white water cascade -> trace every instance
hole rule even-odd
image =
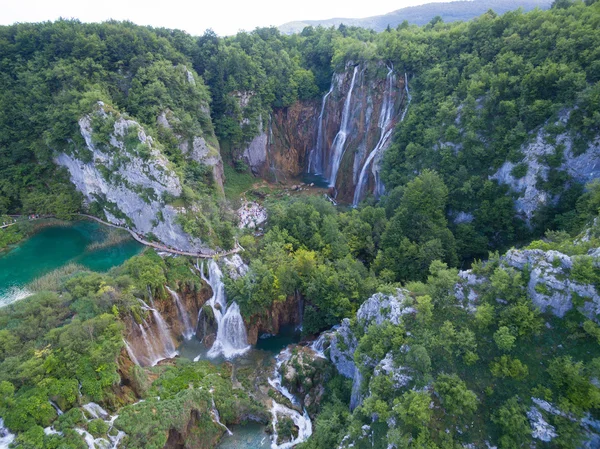
[[[151,312],[158,331],[158,336],[145,319],[143,323],[139,325],[139,329],[142,336],[142,339],[146,348],[148,361],[151,366],[155,365],[161,360],[175,357],[178,353],[176,350],[167,325],[159,312],[154,308],[147,305],[143,300],[139,299],[143,309]]]
[[[394,113],[394,108],[393,87],[395,83],[395,76],[393,72],[393,64],[386,75],[386,87],[384,93],[384,97],[378,122],[378,126],[380,129],[380,138],[375,146],[368,156],[362,168],[359,176],[357,185],[355,189],[353,201],[353,207],[357,206],[361,199],[362,193],[368,177],[367,171],[372,162],[375,157],[387,143],[392,133],[393,127],[389,126],[392,124]]]
[[[0,418],[0,449],[8,449],[9,445],[14,441],[15,437],[15,435],[10,432],[5,426],[4,428],[4,422],[2,418]]]
[[[309,154],[309,159],[308,172],[315,174],[323,174],[323,164],[324,154],[323,149],[324,145],[323,138],[323,118],[327,101],[335,86],[335,74],[334,74],[329,91],[324,96],[322,100],[322,105],[319,117],[318,118],[318,128],[316,144]]]
[[[103,419],[108,426],[107,434],[107,438],[95,438],[87,431],[81,428],[75,428],[74,430],[83,437],[89,449],[117,449],[120,442],[126,435],[123,431],[119,431],[114,436],[112,431],[115,421],[119,415],[110,416],[109,413],[96,403],[91,402],[82,406],[91,418],[86,418],[88,422],[94,419]]]
[[[177,308],[179,316],[184,327],[183,334],[182,334],[185,340],[190,340],[194,336],[195,332],[194,328],[191,323],[188,313],[178,294],[167,286],[165,286],[167,290],[173,298]]]
[[[375,186],[374,193],[376,197],[381,197],[385,193],[385,189],[380,177],[381,161],[381,152],[379,152],[375,161],[373,165],[372,173],[373,173],[375,182]],[[407,72],[404,75],[404,87],[406,98],[406,104],[400,118],[399,123],[403,122],[408,111],[408,109],[412,99],[412,97],[409,90]]]
[[[214,398],[213,391],[212,389],[208,392],[210,392],[212,401],[212,406],[211,413],[215,422],[222,427],[227,431],[228,435],[233,435],[233,434],[227,426],[220,421],[220,415],[215,403]]]
[[[329,166],[330,170],[329,181],[329,187],[335,187],[338,172],[345,148],[345,143],[347,138],[350,115],[350,109],[352,97],[352,94],[358,70],[358,66],[355,66],[349,90],[345,100],[344,107],[342,113],[341,123],[340,128],[332,143],[331,160]]]
[[[233,301],[228,307],[226,301],[224,285],[222,279],[223,275],[217,263],[211,259],[208,263],[208,279],[204,273],[204,263],[199,267],[197,267],[201,274],[202,279],[211,286],[214,295],[205,303],[211,307],[217,324],[217,333],[216,338],[208,354],[209,357],[216,357],[221,355],[227,359],[233,358],[244,353],[250,349],[250,345],[248,345],[246,328],[237,303]],[[199,360],[199,355],[195,360]]]
[[[297,411],[289,408],[272,400],[271,408],[273,433],[271,437],[271,449],[289,449],[307,440],[312,434],[312,423],[306,410],[301,414]],[[280,368],[282,364],[290,359],[292,354],[290,349],[286,348],[277,355],[276,360],[276,366],[272,377],[268,379],[270,385],[294,404],[299,404],[299,401],[282,384],[282,377],[280,373]],[[291,441],[277,445],[278,436],[277,429],[278,419],[278,415],[284,415],[290,418],[298,429],[298,436]]]

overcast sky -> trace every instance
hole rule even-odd
[[[359,18],[383,14],[405,7],[431,2],[435,0],[295,0],[291,1],[271,0],[103,0],[3,0],[0,15],[0,24],[6,25],[16,22],[34,22],[54,20],[60,17],[67,18],[76,18],[84,22],[98,22],[110,19],[129,20],[137,24],[182,29],[193,35],[201,35],[206,29],[211,28],[219,35],[235,34],[239,29],[250,31],[257,27],[273,25],[277,26],[290,21],[303,20],[328,19],[336,17]]]

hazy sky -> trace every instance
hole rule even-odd
[[[16,22],[35,22],[65,18],[76,18],[84,22],[98,22],[110,19],[129,20],[137,24],[182,29],[193,35],[200,35],[208,28],[212,28],[219,35],[233,34],[242,29],[250,31],[259,26],[279,25],[293,20],[326,19],[336,17],[359,18],[382,14],[404,7],[444,0],[296,0],[286,2],[279,0],[106,0],[3,0],[0,15],[0,24],[6,25]]]

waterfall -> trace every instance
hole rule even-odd
[[[74,430],[83,437],[89,449],[95,449],[99,448],[106,449],[116,449],[123,438],[126,434],[122,431],[118,431],[116,434],[112,431],[114,426],[114,422],[118,417],[118,415],[110,416],[109,413],[96,403],[91,402],[82,406],[82,407],[89,415],[91,419],[85,418],[88,422],[94,419],[103,419],[108,426],[107,435],[108,439],[100,437],[99,438],[95,438],[87,431],[81,428],[75,428]]]
[[[309,159],[308,172],[315,174],[323,174],[323,161],[324,157],[323,150],[323,118],[327,100],[334,88],[335,84],[335,75],[334,73],[329,91],[324,96],[322,100],[322,105],[319,117],[318,118],[318,130],[316,144],[309,154]]]
[[[306,410],[301,414],[297,411],[289,408],[272,400],[271,412],[272,416],[272,428],[273,430],[271,446],[272,449],[289,449],[307,440],[312,435],[312,423]],[[276,366],[272,378],[268,379],[270,385],[294,404],[299,404],[299,402],[286,388],[282,386],[282,377],[280,373],[280,368],[283,363],[291,358],[291,350],[287,347],[276,356]],[[298,430],[298,436],[291,441],[280,445],[277,444],[278,436],[277,429],[278,415],[285,415],[291,418]]]
[[[190,321],[187,311],[182,303],[178,294],[167,286],[165,286],[167,290],[170,294],[174,300],[182,323],[184,327],[183,336],[186,340],[190,340],[194,335],[195,331]]]
[[[246,352],[250,347],[247,342],[247,335],[245,325],[238,304],[233,302],[227,308],[224,285],[222,279],[222,273],[217,263],[211,259],[208,264],[209,276],[207,279],[204,273],[204,263],[198,268],[201,274],[202,279],[211,286],[214,295],[205,303],[212,308],[217,326],[217,332],[216,339],[207,355],[210,357],[216,357],[222,355],[227,359],[240,355]]]
[[[395,81],[395,77],[393,73],[393,64],[386,75],[386,87],[384,91],[384,97],[381,108],[378,124],[380,131],[380,137],[378,142],[368,156],[361,170],[356,188],[355,189],[353,201],[353,207],[357,206],[361,199],[362,193],[368,177],[367,171],[371,163],[375,157],[388,141],[393,129],[390,125],[392,124],[394,109],[393,92],[393,88]]]
[[[152,327],[144,320],[144,324],[148,327],[150,335],[150,339],[146,330],[143,325],[138,325],[147,351],[149,364],[153,366],[161,360],[175,357],[178,354],[176,350],[167,325],[159,312],[155,308],[148,306],[143,300],[138,299],[142,305],[142,309],[151,312],[158,331],[158,335],[153,331]],[[156,342],[161,344],[157,351]]]
[[[50,400],[49,401],[49,402],[53,407],[57,413],[58,416],[61,416],[63,413],[61,409],[60,409],[56,403]]]
[[[137,365],[140,365],[140,363],[133,350],[129,344],[124,338],[123,341],[127,352],[132,362]]]
[[[233,434],[227,426],[220,421],[220,415],[217,408],[214,400],[213,389],[212,389],[208,392],[210,392],[212,401],[212,407],[211,411],[213,418],[217,424],[224,428],[230,436],[233,435]]]
[[[329,186],[331,187],[335,187],[337,175],[342,157],[343,157],[348,130],[351,102],[358,66],[355,66],[350,86],[344,105],[341,121],[341,125],[339,130],[333,141],[332,147],[330,167]]]
[[[4,422],[2,418],[0,418],[0,449],[8,449],[9,445],[14,441],[15,437],[15,435],[10,432],[5,426],[4,428]]]
[[[373,165],[372,173],[373,173],[375,181],[375,186],[374,193],[377,198],[383,195],[385,191],[385,189],[380,177],[380,169],[381,157],[379,157]],[[412,99],[409,89],[408,84],[407,72],[404,75],[404,87],[406,98],[406,104],[400,118],[399,123],[403,122],[408,111],[408,109]]]

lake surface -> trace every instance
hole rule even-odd
[[[7,252],[0,253],[0,307],[25,297],[29,294],[26,289],[27,284],[35,279],[63,266],[69,263],[76,263],[94,271],[105,271],[122,263],[142,250],[143,246],[134,240],[129,239],[115,245],[90,251],[86,249],[90,244],[103,241],[107,235],[107,228],[95,222],[80,221],[67,226],[55,226],[44,228],[31,237],[17,245]]]

